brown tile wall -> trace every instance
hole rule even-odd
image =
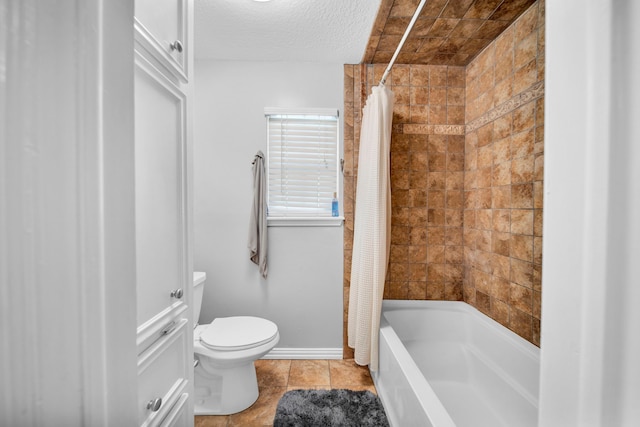
[[[384,295],[385,299],[411,299],[464,300],[535,344],[539,346],[541,274],[544,80],[544,0],[539,0],[466,67],[396,64],[386,82],[395,95],[391,149],[392,225],[390,261]],[[344,66],[344,212],[345,216],[344,249],[344,358],[352,358],[353,354],[346,344],[346,328],[353,239],[353,225],[361,112],[371,87],[378,84],[386,64],[361,65]]]
[[[350,359],[354,358],[354,352],[347,344],[347,331],[349,296],[349,288],[351,272],[351,262],[352,256],[356,173],[357,164],[356,147],[359,143],[361,115],[366,90],[362,86],[362,82],[366,80],[366,67],[362,65],[354,65],[346,64],[344,68],[344,134],[343,138],[344,144],[343,195],[343,210],[345,219],[344,234],[344,268],[343,291],[343,359]]]
[[[540,344],[540,322],[542,239],[542,204],[544,145],[543,139],[544,85],[544,2],[536,2],[515,22],[482,52],[466,69],[466,121],[464,203],[464,300],[536,345]]]

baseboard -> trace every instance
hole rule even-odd
[[[343,348],[274,348],[261,359],[343,359]]]

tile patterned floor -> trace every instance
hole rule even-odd
[[[195,416],[195,427],[255,427],[272,426],[278,401],[286,391],[297,389],[338,389],[367,390],[376,393],[368,368],[356,365],[353,360],[259,360],[255,362],[260,394],[259,398],[251,407],[240,413],[224,416]]]

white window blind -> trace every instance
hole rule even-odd
[[[268,143],[267,168],[268,182],[268,217],[324,217],[331,216],[331,205],[334,194],[338,192],[338,134],[339,126],[337,110],[302,110],[292,112],[266,108]]]

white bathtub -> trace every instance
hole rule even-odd
[[[537,425],[539,376],[539,348],[525,340],[464,302],[387,300],[383,302],[380,336],[380,356],[379,371],[372,373],[377,390],[384,406],[391,425],[397,427],[420,426],[524,427]]]

